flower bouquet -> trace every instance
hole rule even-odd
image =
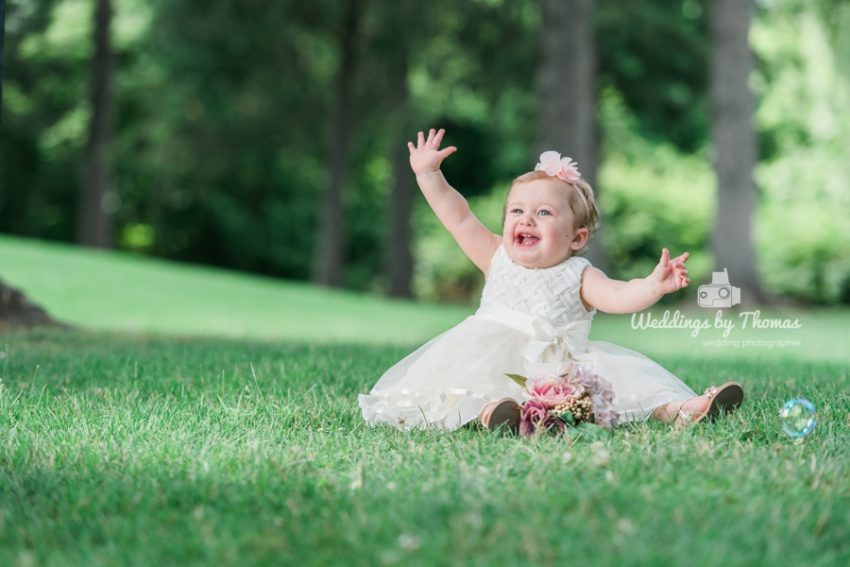
[[[521,386],[530,398],[522,404],[520,428],[520,435],[529,436],[545,431],[563,432],[568,427],[578,427],[583,424],[592,424],[606,428],[614,427],[617,423],[617,415],[612,408],[614,394],[612,384],[594,372],[589,365],[565,361],[557,375],[539,375],[529,378],[516,374],[506,374]]]

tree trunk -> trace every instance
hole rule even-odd
[[[409,94],[407,84],[408,67],[405,55],[399,53],[391,70],[391,108],[392,116],[391,139],[393,143],[391,147],[392,182],[387,222],[389,229],[386,251],[386,263],[387,289],[389,296],[412,298],[411,284],[413,268],[412,247],[412,213],[416,191],[409,165],[408,150],[405,144],[397,141],[406,139],[406,131]]]
[[[577,163],[584,179],[592,185],[598,202],[601,196],[596,182],[599,148],[599,137],[597,132],[594,83],[596,62],[593,32],[593,0],[542,0],[543,22],[539,81],[541,112],[538,134],[540,151],[555,150],[574,159]],[[585,253],[589,260],[604,271],[608,266],[607,257],[601,245],[602,226]]]
[[[753,6],[750,0],[715,0],[711,5],[710,21],[712,41],[710,79],[710,90],[712,113],[712,134],[714,149],[714,164],[717,182],[716,205],[712,237],[715,271],[728,270],[730,283],[741,288],[742,304],[766,299],[759,280],[754,253],[752,230],[756,199],[756,187],[752,176],[757,159],[756,141],[753,125],[753,99],[748,82],[753,66],[753,54],[747,41]]]
[[[88,137],[82,164],[81,189],[78,207],[77,226],[77,239],[80,244],[98,248],[108,248],[112,246],[112,215],[116,207],[116,196],[113,189],[110,157],[111,131],[111,90],[112,56],[110,42],[110,32],[112,13],[111,0],[97,0],[94,15],[94,53],[91,63],[90,88],[90,106],[91,114]]]
[[[0,125],[2,125],[3,93],[3,52],[4,42],[5,20],[5,0],[0,0]],[[1,132],[0,136],[2,136]]]
[[[3,120],[3,63],[4,43],[5,21],[5,0],[0,0],[0,142],[2,142],[3,132],[2,128]],[[4,206],[2,187],[0,187],[0,208]]]
[[[319,217],[319,235],[314,248],[312,278],[315,283],[327,286],[341,286],[344,269],[345,226],[344,219],[344,190],[349,181],[349,166],[351,131],[351,90],[356,62],[356,51],[355,46],[361,14],[361,0],[348,0],[343,25],[339,39],[339,54],[340,62],[335,81],[334,104],[331,118],[328,153],[330,176],[324,195]]]

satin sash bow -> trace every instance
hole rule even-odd
[[[561,361],[568,355],[577,355],[587,350],[587,338],[590,327],[590,320],[583,320],[575,321],[556,327],[550,319],[542,316],[534,316],[496,304],[490,304],[479,308],[475,315],[513,328],[528,335],[529,339],[522,351],[522,356],[532,362],[541,362],[545,360],[547,351],[550,351],[556,360]]]

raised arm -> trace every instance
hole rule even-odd
[[[581,287],[581,297],[586,305],[604,312],[620,314],[637,312],[647,308],[654,304],[665,294],[680,290],[691,283],[685,263],[689,255],[687,251],[671,261],[668,249],[664,248],[659,262],[651,274],[645,278],[623,281],[611,279],[598,269],[590,267],[584,270]]]
[[[443,160],[457,150],[453,145],[439,150],[444,133],[443,128],[436,132],[432,128],[426,140],[422,132],[418,133],[417,144],[408,141],[408,148],[410,152],[410,165],[416,175],[418,185],[430,206],[443,225],[447,229],[470,260],[486,274],[489,268],[490,261],[500,241],[499,237],[488,230],[472,213],[465,198],[449,185],[439,168]]]

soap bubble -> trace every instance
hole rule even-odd
[[[782,427],[786,434],[795,439],[801,439],[812,433],[816,426],[816,413],[815,406],[809,401],[805,399],[791,399],[785,403],[780,413],[782,420]]]

